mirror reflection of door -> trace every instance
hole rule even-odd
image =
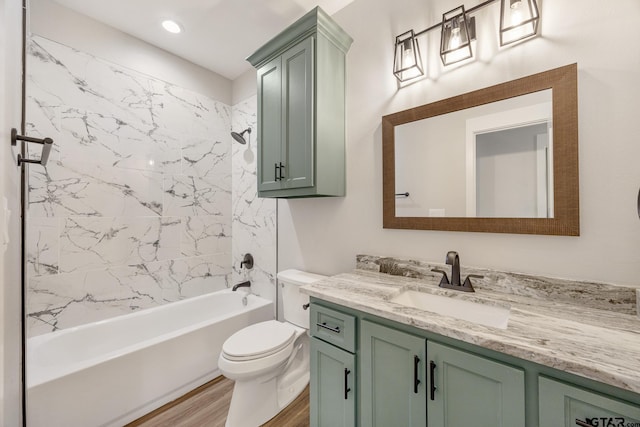
[[[470,118],[466,122],[466,217],[501,218],[553,218],[553,148],[552,107],[550,102],[541,102],[525,107],[513,109],[497,114],[491,114]]]
[[[552,216],[549,207],[549,137],[547,121],[542,123],[483,133],[476,134],[476,209],[475,216],[480,217],[546,218]]]

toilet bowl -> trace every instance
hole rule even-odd
[[[293,269],[278,273],[278,280],[282,290],[284,322],[272,320],[251,325],[235,333],[224,342],[218,363],[219,368],[224,376],[235,381],[231,403],[225,427],[257,427],[274,417],[300,394],[309,382],[309,330],[308,296],[299,293],[299,287],[326,277]]]

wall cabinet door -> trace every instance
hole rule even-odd
[[[312,427],[354,427],[356,423],[356,376],[355,355],[340,349],[317,338],[311,338],[311,370],[310,393],[310,419]]]
[[[486,427],[525,427],[525,396],[524,371],[519,369],[437,343],[427,342],[427,351],[429,362],[428,384],[429,392],[427,403],[429,427],[458,427],[463,426]]]
[[[282,160],[282,64],[281,57],[277,57],[260,68],[257,73],[258,91],[258,144],[259,152],[257,168],[258,180],[258,191],[278,190],[281,186],[279,168],[279,164]]]
[[[392,426],[413,427],[426,427],[426,410],[425,339],[363,320],[361,324],[360,367],[360,392],[361,400],[360,411],[361,425],[368,427],[388,427]]]
[[[592,426],[597,427],[623,427],[640,425],[640,402],[634,405],[609,398],[597,393],[586,390],[544,377],[539,378],[539,418],[541,427],[551,426],[558,427]]]
[[[313,54],[314,36],[303,40],[266,64],[258,70],[259,152],[259,177],[258,190],[264,191],[313,186],[313,158],[314,148],[313,144],[314,118],[313,98],[314,78]]]
[[[313,187],[314,163],[313,155],[314,149],[314,111],[313,98],[314,76],[313,53],[314,37],[308,37],[282,54],[283,80],[282,92],[284,112],[283,127],[285,147],[280,173],[283,188]]]

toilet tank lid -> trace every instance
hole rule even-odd
[[[294,269],[289,269],[280,272],[277,274],[277,278],[288,283],[299,285],[304,285],[309,284],[326,278],[329,276],[320,275],[312,273],[302,271]]]

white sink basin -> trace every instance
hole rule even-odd
[[[505,307],[488,305],[444,296],[410,290],[406,290],[389,300],[398,304],[423,310],[430,312],[496,328],[505,329],[507,328],[510,313],[510,309]]]

